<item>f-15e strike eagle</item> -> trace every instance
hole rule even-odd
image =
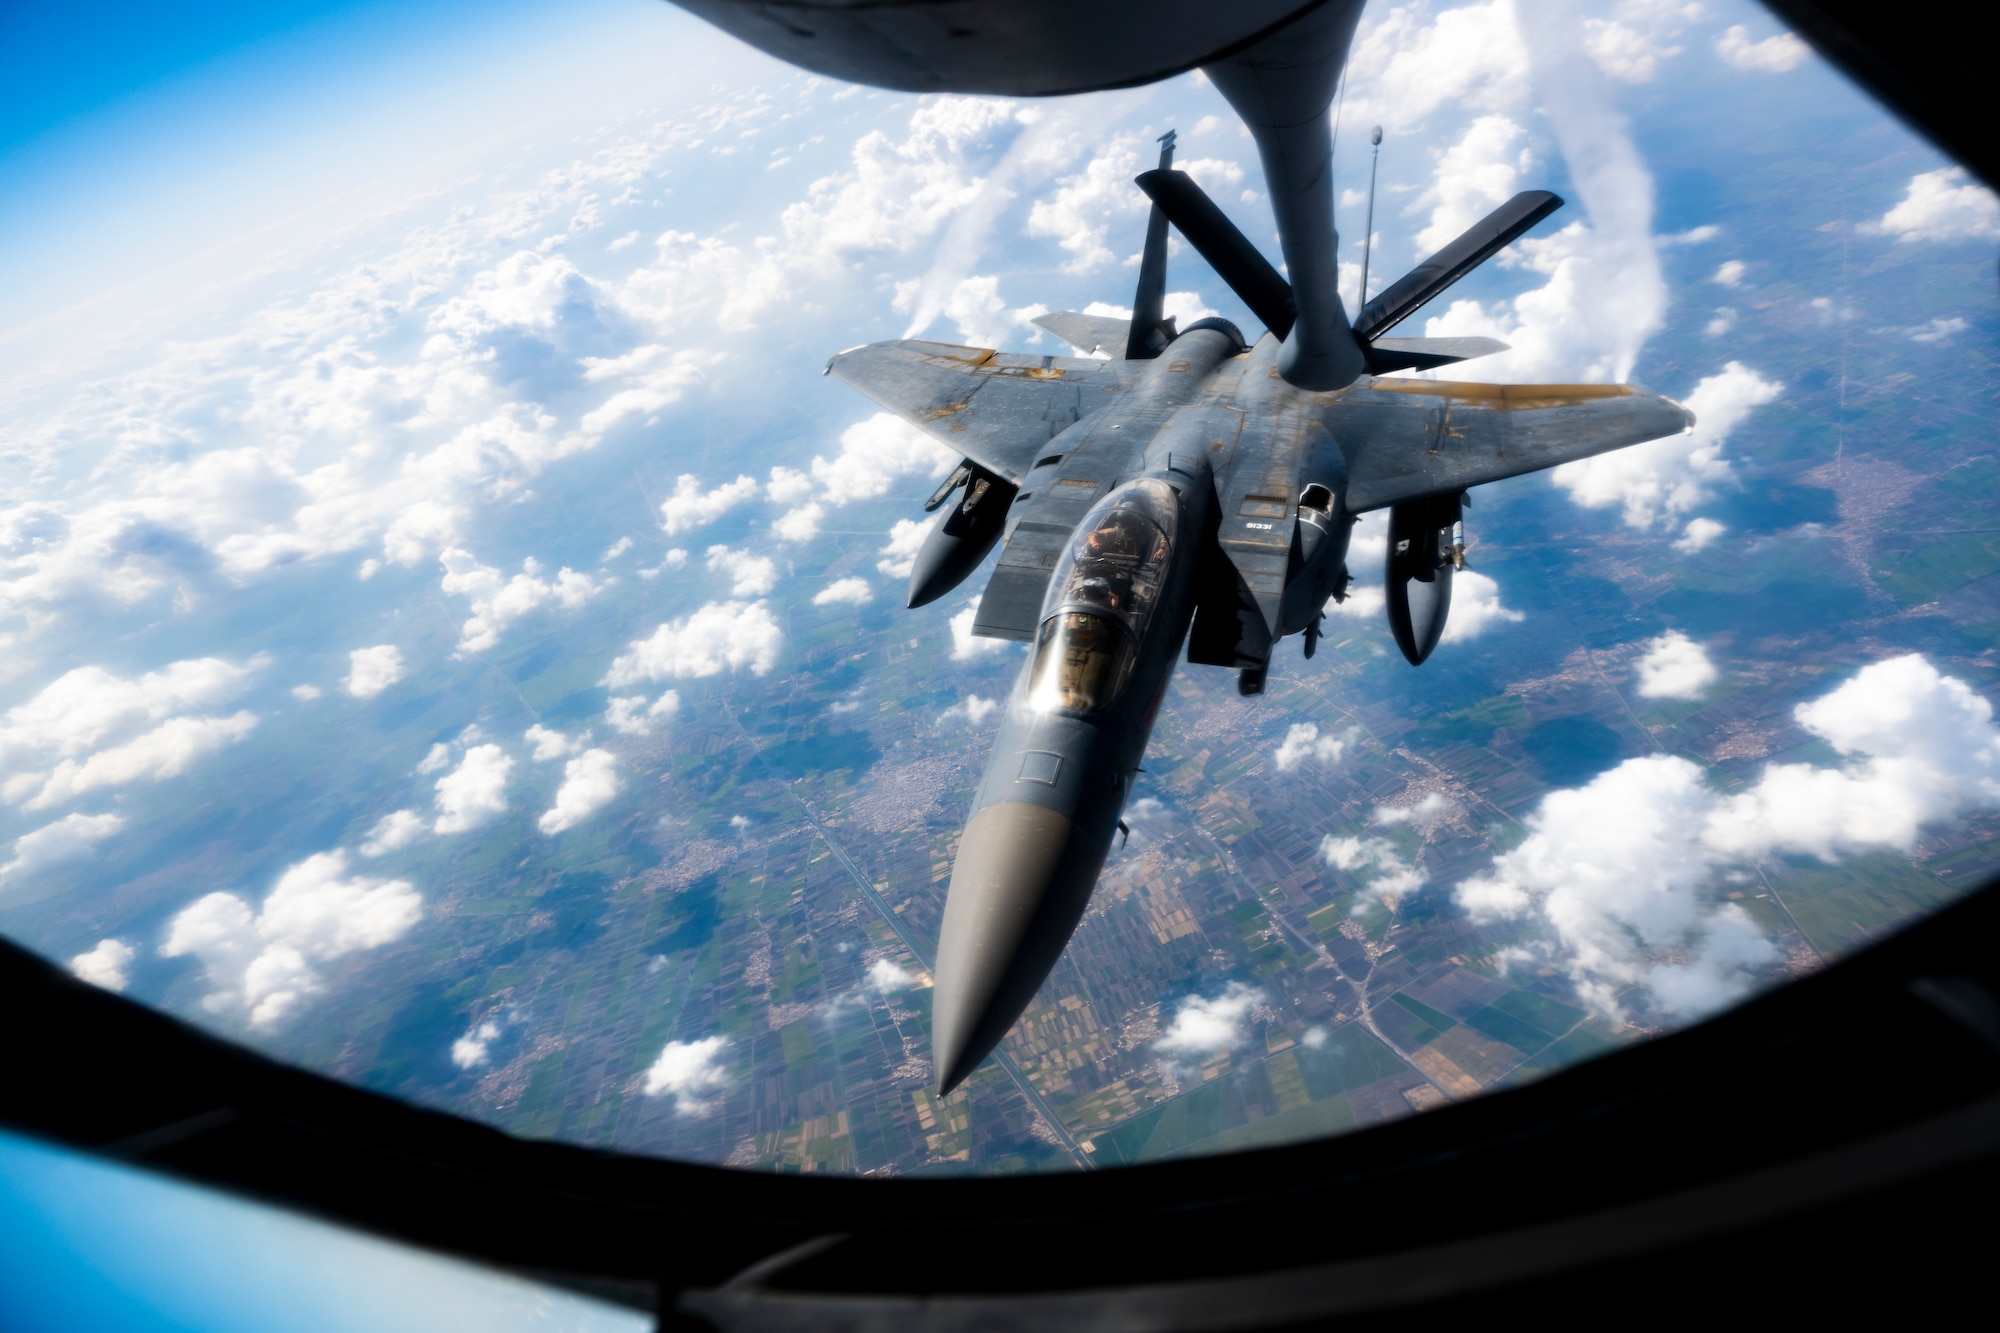
[[[1446,625],[1453,571],[1462,566],[1461,509],[1467,488],[1679,432],[1693,425],[1683,406],[1623,384],[1499,385],[1388,376],[1393,370],[1430,369],[1505,349],[1492,339],[1387,338],[1389,330],[1562,205],[1539,190],[1516,196],[1348,317],[1338,296],[1328,111],[1360,6],[1331,3],[1204,69],[1257,139],[1290,278],[1282,276],[1173,161],[1170,133],[1157,168],[1136,178],[1152,205],[1130,321],[1063,312],[1036,321],[1086,356],[1030,356],[912,339],[864,346],[834,356],[827,370],[963,456],[926,508],[949,507],[915,560],[908,605],[923,606],[958,586],[999,543],[1001,553],[978,604],[974,633],[1033,645],[1008,702],[953,870],[936,959],[933,1037],[940,1090],[952,1090],[989,1054],[1031,1001],[1079,922],[1112,842],[1176,660],[1236,669],[1242,694],[1261,693],[1276,642],[1296,633],[1312,657],[1325,605],[1346,595],[1348,534],[1358,514],[1388,509],[1387,614],[1396,642],[1413,665],[1429,656]],[[1253,343],[1226,319],[1204,318],[1181,330],[1163,314],[1169,224],[1205,259],[1266,327]]]

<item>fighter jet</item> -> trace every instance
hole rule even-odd
[[[925,507],[949,510],[932,528],[911,573],[909,606],[935,602],[1001,549],[976,609],[974,634],[1032,645],[1008,700],[953,868],[935,966],[933,1043],[939,1089],[951,1091],[992,1051],[1030,1002],[1080,921],[1115,835],[1176,661],[1235,669],[1243,695],[1261,694],[1277,642],[1296,634],[1311,657],[1327,602],[1346,596],[1349,532],[1360,514],[1388,509],[1387,614],[1396,642],[1413,665],[1429,657],[1446,626],[1453,572],[1463,564],[1462,506],[1468,488],[1686,430],[1694,419],[1681,405],[1623,384],[1497,385],[1403,376],[1506,349],[1494,339],[1389,338],[1387,332],[1562,205],[1546,191],[1519,194],[1348,317],[1336,289],[1329,106],[1359,6],[1330,5],[1242,52],[1204,68],[1258,142],[1290,279],[1280,274],[1186,174],[1172,169],[1173,134],[1165,135],[1159,166],[1134,182],[1153,201],[1130,320],[1061,312],[1037,320],[1084,355],[1040,356],[914,340],[870,344],[835,355],[827,370],[963,457]],[[1182,329],[1163,313],[1169,226],[1174,227],[1265,325],[1253,341],[1227,319],[1203,318]]]

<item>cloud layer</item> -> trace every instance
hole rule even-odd
[[[1872,850],[1911,851],[1922,828],[1975,808],[2000,808],[2000,739],[1988,702],[1914,653],[1871,665],[1831,692],[1794,710],[1796,723],[1844,756],[1840,767],[1773,762],[1748,789],[1727,796],[1708,785],[1699,767],[1680,756],[1651,756],[1627,761],[1580,788],[1552,792],[1527,820],[1529,838],[1456,890],[1456,900],[1477,920],[1536,919],[1550,932],[1550,951],[1587,1003],[1618,1016],[1631,1005],[1675,1019],[1710,1011],[1744,994],[1778,953],[1739,906],[1711,902],[1708,891],[1719,872],[1779,853],[1827,859]]]
[[[1253,1012],[1265,999],[1264,991],[1232,980],[1217,997],[1190,996],[1182,1002],[1166,1032],[1156,1041],[1155,1048],[1171,1056],[1201,1058],[1235,1047],[1247,1039],[1247,1023]]]
[[[649,1097],[671,1097],[680,1114],[698,1114],[708,1109],[713,1096],[727,1085],[727,1076],[718,1059],[726,1043],[724,1037],[714,1036],[689,1042],[669,1041],[643,1076],[643,1091]]]
[[[287,869],[256,913],[240,896],[225,892],[210,893],[174,916],[160,952],[167,957],[194,956],[203,964],[212,990],[206,1002],[212,1013],[240,1012],[256,1027],[274,1026],[293,1014],[325,985],[318,965],[358,951],[381,947],[402,937],[422,916],[422,899],[408,882],[349,875],[345,854],[339,850],[315,855]]]
[[[195,712],[227,702],[246,690],[263,659],[240,665],[213,657],[178,661],[158,670],[127,679],[95,666],[75,668],[61,676],[0,719],[0,799],[44,810],[94,791],[180,776],[206,755],[241,741],[259,724],[257,714],[242,710],[229,714]]]

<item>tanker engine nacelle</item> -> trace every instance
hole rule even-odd
[[[1457,492],[1390,507],[1385,573],[1386,612],[1398,646],[1413,666],[1422,664],[1439,642],[1447,621],[1454,570],[1465,567],[1461,508],[1467,499]]]

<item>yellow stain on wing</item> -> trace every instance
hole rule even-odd
[[[996,350],[945,344],[925,344],[938,350],[920,353],[924,360],[955,366],[975,367],[982,366],[993,360],[997,354]]]
[[[1636,391],[1628,384],[1521,385],[1385,378],[1375,380],[1366,387],[1373,391],[1450,399],[1453,404],[1481,409],[1505,411],[1532,410],[1574,405],[1594,400],[1630,396]]]

